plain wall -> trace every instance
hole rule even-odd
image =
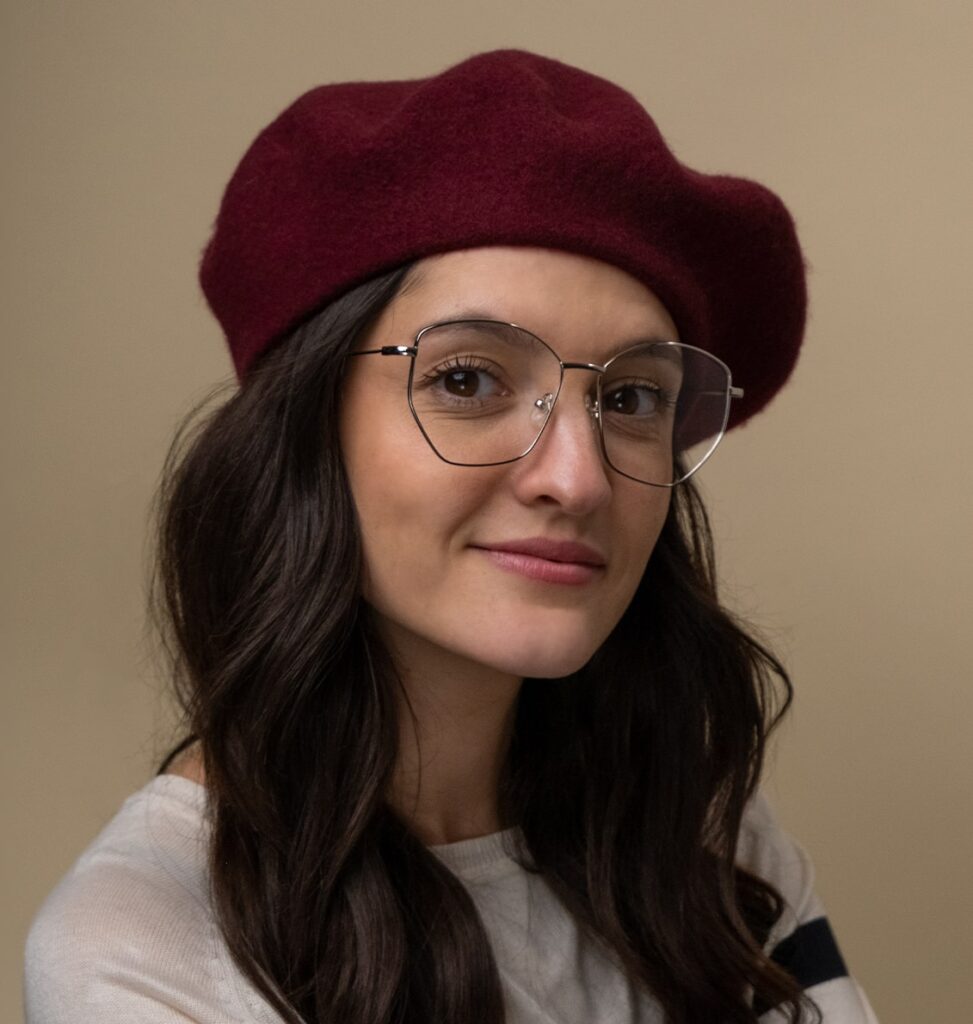
[[[17,1019],[23,937],[42,898],[129,793],[144,784],[169,736],[164,683],[145,630],[148,509],[169,438],[189,406],[230,369],[220,335],[198,291],[194,272],[226,179],[254,133],[301,91],[323,81],[424,76],[478,50],[515,44],[578,64],[624,84],[645,103],[682,159],[702,169],[755,177],[781,193],[796,218],[810,266],[811,314],[804,355],[792,382],[770,409],[728,439],[701,479],[713,513],[727,601],[760,626],[786,660],[798,690],[795,707],[777,742],[766,787],[785,822],[810,850],[843,949],[885,1024],[966,1019],[972,989],[971,668],[973,325],[972,14],[968,2],[567,2],[285,3],[22,0],[2,5],[2,462],[3,914],[0,936],[0,1020]]]

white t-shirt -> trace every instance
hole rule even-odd
[[[212,914],[208,895],[206,795],[202,786],[180,776],[159,775],[129,799],[43,904],[30,930],[26,960],[26,1024],[280,1024],[280,1019],[234,965]],[[511,830],[431,849],[466,885],[482,917],[494,951],[504,991],[508,1024],[661,1024],[662,1015],[655,1001],[635,990],[605,956],[585,938],[540,876],[524,871],[506,851]],[[847,975],[813,888],[812,868],[806,854],[777,826],[765,801],[757,799],[747,812],[737,861],[777,887],[788,905],[767,946],[805,985],[827,1024],[878,1024],[858,984]],[[772,1010],[761,1019],[769,1024],[783,1018]]]

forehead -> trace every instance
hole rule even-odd
[[[661,301],[646,286],[617,267],[591,258],[557,250],[523,247],[492,247],[455,251],[420,261],[376,326],[379,334],[413,335],[427,324],[457,318],[480,317],[516,323],[550,341],[565,356],[576,347],[588,358],[597,349],[617,346],[621,341],[646,339],[678,341],[677,329]]]

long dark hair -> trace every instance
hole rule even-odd
[[[385,800],[397,752],[398,675],[360,597],[361,548],[335,427],[345,358],[406,279],[407,267],[352,290],[308,320],[262,359],[227,402],[176,438],[159,495],[159,557],[154,606],[170,657],[186,734],[172,754],[199,739],[204,761],[211,823],[210,870],[214,905],[228,948],[242,971],[289,1024],[470,1024],[502,1024],[504,1012],[499,975],[482,922],[463,884],[414,836]],[[733,865],[744,806],[756,787],[768,735],[791,700],[790,683],[780,663],[718,604],[709,525],[696,491],[682,484],[633,601],[609,638],[585,667],[565,680],[524,680],[500,796],[505,820],[520,825],[522,862],[546,881],[587,934],[633,979],[656,997],[673,1024],[756,1021],[750,1001],[779,1006],[796,1022],[812,1012],[794,981],[761,951],[783,904],[775,889]]]

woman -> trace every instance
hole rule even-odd
[[[425,81],[328,85],[304,95],[257,138],[231,180],[200,272],[206,296],[224,328],[242,386],[172,455],[162,496],[160,599],[187,733],[148,787],[132,797],[42,909],[28,944],[29,1021],[517,1022],[822,1020],[845,1024],[875,1019],[843,963],[813,891],[809,864],[755,794],[766,739],[791,697],[783,667],[718,605],[706,517],[690,480],[725,431],[758,412],[787,380],[801,340],[805,306],[803,266],[791,220],[777,198],[753,182],[698,174],[678,164],[644,110],[622,89],[579,70],[519,51],[482,54]]]

